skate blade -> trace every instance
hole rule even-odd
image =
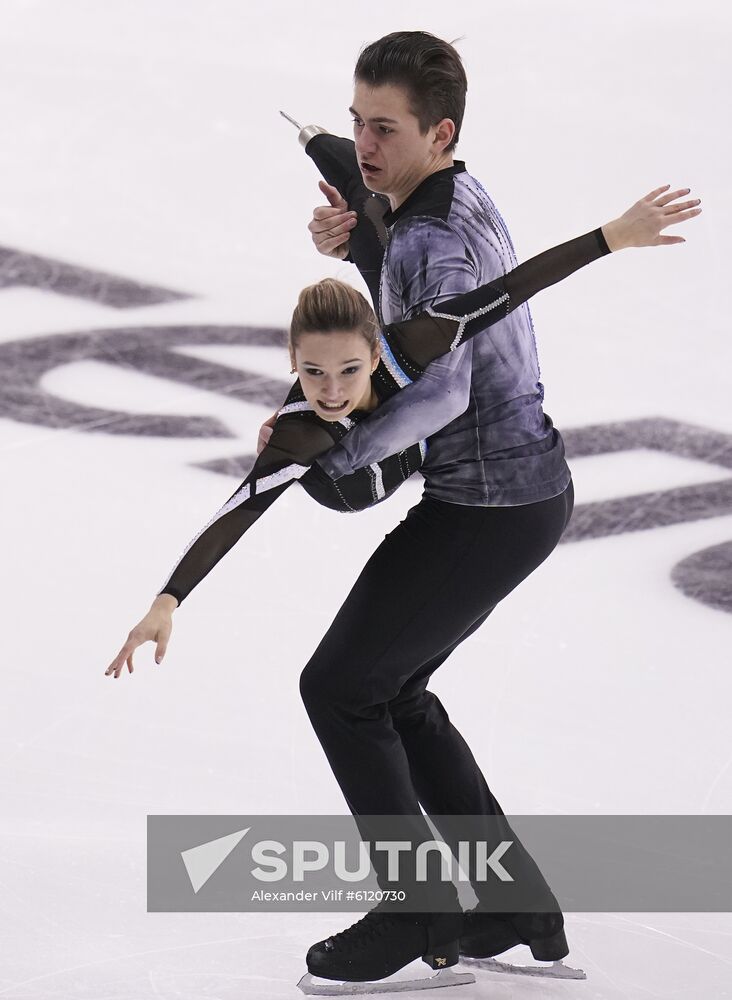
[[[418,979],[387,982],[349,982],[325,984],[315,981],[311,973],[304,974],[297,985],[303,993],[310,995],[327,996],[380,993],[432,989],[442,987],[475,983],[475,976],[471,973],[455,973],[450,969],[441,969],[435,975]]]
[[[488,971],[550,978],[583,980],[588,978],[583,970],[564,965],[563,961],[557,960],[550,965],[542,966],[524,966],[501,962],[491,958],[471,958],[461,955],[460,962]]]

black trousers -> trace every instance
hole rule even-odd
[[[484,622],[499,602],[551,554],[570,520],[574,503],[573,482],[557,497],[519,506],[481,507],[444,502],[425,495],[374,551],[300,677],[300,690],[309,717],[353,815],[421,815],[420,805],[428,815],[504,815],[468,746],[451,721],[439,698],[426,688],[431,676],[453,650]],[[523,859],[538,887],[547,888],[533,860],[525,852]],[[486,676],[486,691],[475,696],[488,701],[490,677]]]

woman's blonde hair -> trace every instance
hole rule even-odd
[[[328,277],[302,289],[290,323],[289,340],[290,349],[294,352],[302,333],[349,332],[354,331],[363,334],[373,354],[379,343],[378,324],[373,310],[363,295],[347,283]]]

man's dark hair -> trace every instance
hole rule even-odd
[[[389,84],[401,87],[407,92],[410,112],[418,118],[420,134],[425,135],[430,128],[444,118],[450,118],[455,124],[455,133],[452,141],[445,149],[446,153],[453,150],[458,141],[464,113],[467,84],[466,74],[459,54],[451,44],[425,31],[401,31],[391,33],[370,44],[360,52],[354,72],[354,82],[362,82],[370,86]]]

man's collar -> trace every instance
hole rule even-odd
[[[383,217],[384,226],[390,227],[411,207],[418,198],[422,198],[434,185],[455,174],[466,171],[465,161],[460,160],[454,160],[452,165],[429,174],[394,211],[388,208]]]

